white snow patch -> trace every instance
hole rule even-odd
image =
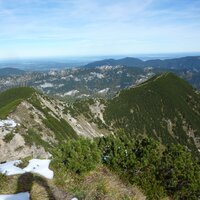
[[[51,83],[44,82],[46,83],[43,84],[39,86],[42,88],[47,88],[55,86]]]
[[[116,73],[118,74],[122,74],[124,72],[121,70]]]
[[[30,198],[30,194],[28,192],[24,192],[22,193],[15,194],[5,195],[0,195],[0,200],[29,200]]]
[[[64,86],[64,84],[59,84],[58,86],[59,88]]]
[[[97,69],[99,69],[103,71],[111,70],[113,67],[109,65],[101,65],[103,66],[98,66]]]
[[[90,74],[100,79],[104,78],[104,75],[100,73],[92,72]]]
[[[106,94],[110,89],[109,88],[106,88],[97,92],[100,94]]]
[[[78,82],[82,80],[77,77],[76,78],[75,76],[74,81]]]
[[[77,90],[72,90],[63,94],[65,95],[63,96],[73,96],[77,94],[78,93],[80,92]]]
[[[79,98],[90,97],[90,95],[86,94],[82,94],[77,97]]]
[[[56,76],[57,74],[57,70],[52,70],[54,69],[50,70],[48,74],[52,76]]]
[[[19,165],[21,162],[21,160],[15,160],[17,161],[12,161],[1,164],[0,165],[0,173],[4,174],[8,176],[13,175],[22,174],[26,172],[22,169],[16,166]]]
[[[28,172],[36,173],[40,175],[46,177],[44,178],[52,179],[54,174],[52,170],[49,169],[50,160],[46,159],[46,160],[37,159],[33,159],[29,161],[29,165],[23,169],[22,169],[16,166],[22,162],[21,160],[12,161],[1,164],[0,165],[0,173],[7,175],[7,176],[21,174]]]
[[[10,119],[6,119],[8,120],[0,120],[0,127],[6,127],[4,126],[8,127],[13,128],[17,126],[17,124],[14,120]]]
[[[36,173],[45,177],[49,179],[52,179],[53,178],[53,174],[54,174],[52,170],[49,169],[50,160],[43,160],[37,159],[33,159],[29,161],[29,164],[26,168],[22,169],[26,172],[29,172]]]
[[[146,81],[148,79],[146,77],[144,78],[137,79],[135,83],[138,84],[140,84]]]

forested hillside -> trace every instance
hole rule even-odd
[[[120,129],[122,128],[132,135],[145,135],[150,136],[160,141],[165,144],[178,143],[186,146],[194,152],[197,152],[197,148],[199,148],[200,124],[200,95],[187,82],[170,73],[166,73],[159,76],[156,76],[137,86],[129,89],[123,90],[111,100],[109,101],[104,114],[105,120],[115,129]]]

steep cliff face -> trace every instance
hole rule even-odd
[[[97,124],[90,122],[90,120],[81,113],[75,115],[71,111],[71,106],[68,104],[59,100],[47,97],[30,88],[15,88],[0,94],[0,101],[3,102],[0,109],[1,113],[0,136],[0,146],[2,150],[0,152],[0,162],[7,160],[17,159],[29,156],[46,158],[50,156],[51,148],[59,142],[71,138],[75,138],[79,136],[90,137],[100,137],[109,131],[107,131],[99,128]],[[15,125],[13,127],[2,122],[9,118]]]

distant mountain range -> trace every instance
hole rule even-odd
[[[26,71],[15,68],[3,68],[1,69],[0,70],[0,77],[1,77],[16,76],[25,74],[25,72]]]
[[[129,57],[124,58],[120,59],[110,59],[102,60],[90,63],[85,66],[86,67],[96,67],[106,65],[114,66],[119,65],[121,65],[129,67],[152,67],[161,68],[180,69],[200,69],[200,56],[187,56],[189,57],[175,58],[171,59],[167,59],[161,60],[162,59],[150,60],[144,61],[137,58]]]

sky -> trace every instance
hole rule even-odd
[[[194,52],[200,52],[200,0],[0,0],[0,58],[50,57],[55,56],[82,56],[105,55],[127,55],[155,53]]]

